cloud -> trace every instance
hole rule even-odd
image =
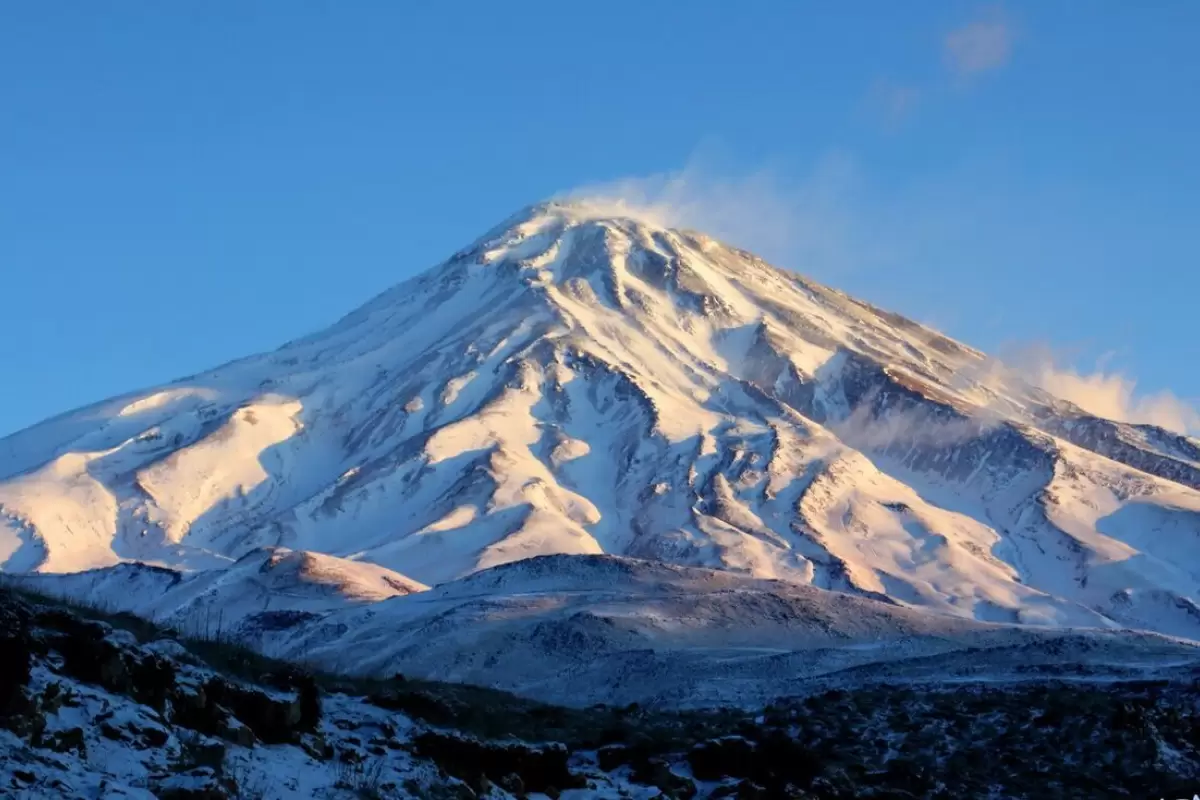
[[[906,451],[914,447],[938,448],[956,445],[976,439],[999,424],[1002,418],[988,409],[981,409],[969,416],[950,415],[932,406],[917,406],[893,408],[878,416],[874,409],[874,397],[869,397],[859,402],[845,420],[825,422],[826,426],[841,440],[860,450],[884,450],[899,445]]]
[[[1014,25],[998,6],[981,11],[972,21],[945,34],[942,40],[942,53],[944,65],[954,83],[962,86],[978,75],[1003,67],[1011,58],[1015,37]],[[899,81],[888,78],[880,78],[871,85],[867,93],[867,102],[872,111],[880,118],[886,130],[893,131],[913,116],[919,106],[945,99],[945,81],[934,79],[923,81]]]
[[[1200,409],[1166,390],[1148,394],[1138,393],[1136,380],[1106,366],[1112,355],[1099,360],[1094,371],[1082,372],[1059,364],[1050,350],[1044,346],[1026,347],[1008,360],[1022,376],[1031,383],[1093,415],[1121,422],[1155,425],[1181,434],[1200,434]]]
[[[887,80],[881,80],[872,85],[868,98],[871,105],[880,115],[885,126],[890,129],[896,128],[909,118],[916,111],[924,92],[917,86],[900,84]]]
[[[943,40],[943,51],[946,64],[957,78],[968,79],[982,73],[997,69],[1008,63],[1012,52],[1014,36],[1012,26],[998,10],[992,12],[948,33]]]
[[[854,196],[859,183],[856,162],[844,153],[833,152],[818,161],[811,171],[796,178],[783,177],[782,171],[763,168],[742,175],[721,168],[702,156],[694,156],[682,170],[642,177],[629,177],[561,192],[559,197],[587,203],[599,212],[627,215],[663,227],[694,229],[755,253],[775,263],[799,269],[839,269],[847,267],[862,247],[855,244],[856,204]]]

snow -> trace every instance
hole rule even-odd
[[[936,332],[698,235],[673,231],[593,203],[548,203],[527,209],[429,272],[389,290],[322,332],[208,372],[94,405],[0,440],[0,568],[66,574],[142,561],[183,571],[181,598],[150,609],[194,606],[202,585],[225,597],[211,571],[224,569],[238,608],[279,608],[271,593],[301,585],[302,607],[322,614],[397,603],[387,586],[427,587],[542,554],[630,556],[872,596],[953,621],[1138,628],[1200,639],[1200,482],[1200,448],[1166,432],[1090,418]],[[278,549],[307,553],[273,568],[279,584],[247,582],[247,559]]]
[[[210,515],[223,504],[239,502],[271,479],[267,469],[266,451],[295,435],[301,429],[296,419],[301,410],[301,402],[268,397],[239,409],[219,428],[195,444],[179,450],[137,474],[136,481],[160,512],[165,535],[171,541],[178,542],[191,533],[205,515]],[[218,522],[205,520],[209,527],[217,527]]]
[[[875,677],[894,681],[925,674],[933,658],[968,659],[984,650],[990,654],[976,672],[992,680],[1018,679],[1032,657],[1077,679],[1095,667],[1101,679],[1113,665],[1138,677],[1200,661],[1200,648],[1194,642],[1115,629],[1092,628],[1066,634],[1054,627],[987,623],[796,583],[608,556],[553,555],[511,562],[429,589],[357,564],[287,551],[264,551],[247,557],[231,568],[190,574],[133,565],[70,575],[21,577],[43,592],[114,598],[112,609],[131,611],[186,631],[231,637],[274,655],[338,671],[377,676],[406,675],[491,685],[538,698],[582,707],[595,702],[660,702],[672,705],[761,705],[780,693],[807,691],[817,685]],[[1169,602],[1140,596],[1123,603],[1125,608]],[[1186,626],[1187,609],[1178,609],[1174,621]],[[294,569],[314,559],[314,569]]]
[[[257,740],[244,723],[230,716],[227,736],[219,739],[191,730],[169,700],[160,711],[139,703],[127,694],[113,692],[78,679],[55,653],[36,655],[27,691],[45,725],[35,737],[0,729],[0,796],[19,798],[119,798],[151,800],[171,792],[190,791],[199,796],[255,797],[264,800],[348,799],[369,795],[416,799],[469,791],[430,759],[414,752],[413,740],[431,727],[399,712],[378,707],[361,696],[321,692],[321,715],[312,732],[298,733],[291,744],[268,744]],[[213,677],[227,681],[171,640],[139,645],[133,635],[103,626],[108,640],[129,660],[139,660],[150,652],[169,654],[178,686],[198,689]],[[605,774],[582,752],[571,771],[586,777],[589,788],[562,793],[567,798],[651,798],[658,790],[633,784],[625,776]],[[246,684],[244,688],[286,700],[293,694]],[[510,800],[513,795],[495,786],[487,796],[496,800]]]

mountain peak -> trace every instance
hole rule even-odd
[[[390,290],[322,332],[179,382],[102,403],[0,441],[0,566],[63,573],[135,560],[188,569],[227,569],[256,548],[288,548],[352,562],[366,562],[430,585],[531,556],[605,554],[720,570],[861,594],[945,614],[994,622],[1141,626],[1172,633],[1200,634],[1200,623],[1181,610],[1200,587],[1193,546],[1200,531],[1200,455],[1167,436],[1076,413],[990,365],[982,354],[931,330],[697,234],[665,227],[650,213],[616,202],[571,197],[527,207],[431,271]]]
[[[665,215],[657,213],[653,207],[637,204],[620,198],[601,195],[576,194],[556,197],[530,205],[515,217],[553,217],[574,223],[595,222],[630,223],[637,225],[665,231],[674,228],[665,221]]]
[[[634,204],[618,198],[580,195],[554,198],[527,206],[500,223],[452,258],[449,262],[478,261],[485,263],[528,260],[530,251],[545,243],[541,253],[550,250],[548,245],[581,236],[589,240],[592,247],[626,249],[631,245],[663,251],[675,250],[682,243],[702,251],[720,248],[732,250],[706,234],[671,224],[670,215],[652,207]],[[742,257],[754,257],[737,250]]]

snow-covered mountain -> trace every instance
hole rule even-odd
[[[228,583],[263,609],[352,615],[411,600],[407,594],[495,567],[535,556],[605,554],[861,595],[902,611],[932,612],[942,624],[1019,623],[1043,626],[1132,627],[1200,640],[1200,442],[1161,429],[1099,419],[1038,389],[975,349],[697,233],[663,228],[586,202],[553,202],[526,209],[431,271],[395,287],[320,333],[217,369],[57,417],[0,441],[0,567],[9,572],[72,573],[110,567],[71,584],[108,597],[160,580],[145,592],[185,593],[141,610],[161,615],[181,613]],[[124,562],[140,562],[195,574],[130,569]]]

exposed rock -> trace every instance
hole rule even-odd
[[[81,757],[86,757],[86,743],[83,729],[79,727],[74,727],[68,729],[46,733],[41,736],[37,743],[40,746],[56,752],[75,752]]]
[[[226,680],[213,678],[204,685],[204,694],[208,702],[228,709],[236,719],[245,724],[259,740],[269,744],[286,743],[296,741],[301,731],[301,723],[304,718],[304,710],[298,698],[283,700],[273,698],[261,690],[250,689]]]
[[[33,710],[27,691],[31,675],[32,655],[31,641],[27,628],[15,615],[0,615],[0,727],[10,727],[17,724],[17,718],[30,714]]]
[[[634,770],[632,780],[637,783],[656,787],[661,790],[664,797],[673,800],[690,800],[696,795],[697,791],[695,784],[691,779],[678,775],[671,771],[669,764],[664,759],[655,758],[648,760],[645,764]]]
[[[568,767],[569,753],[563,745],[555,744],[534,746],[521,742],[483,742],[473,738],[428,731],[413,738],[416,753],[433,761],[450,774],[477,788],[484,777],[517,775],[527,791],[548,793],[551,788],[559,789],[580,788],[587,784],[582,778],[573,774]]]
[[[232,779],[220,776],[212,768],[198,768],[190,771],[162,779],[154,787],[154,793],[159,800],[231,800],[238,797],[238,787]]]

